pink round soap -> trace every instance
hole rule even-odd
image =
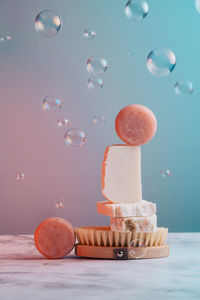
[[[63,218],[52,217],[45,220],[38,226],[35,232],[34,237],[36,247],[41,254],[47,258],[55,259],[56,258],[60,258],[65,256],[70,253],[74,246],[75,242],[75,235],[73,227],[68,221]]]
[[[133,146],[141,145],[146,143],[152,139],[156,132],[157,127],[157,123],[156,118],[153,112],[148,108],[142,105],[137,104],[133,104],[125,107],[119,112],[116,118],[115,123],[115,128],[117,133],[121,140],[122,140],[129,145],[135,145]]]

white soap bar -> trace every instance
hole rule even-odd
[[[102,192],[104,196],[108,201],[121,203],[138,202],[142,200],[141,174],[141,155],[140,146],[118,145],[107,146],[104,156],[104,160],[102,164]]]
[[[157,228],[157,216],[155,215],[147,217],[130,217],[126,218],[118,217],[111,217],[111,229],[112,231],[127,232],[131,231],[130,232],[134,231],[147,233],[152,232],[156,232]]]
[[[97,209],[98,213],[112,217],[135,217],[142,216],[142,217],[155,215],[156,211],[156,205],[157,204],[143,200],[142,201],[134,203],[114,203],[107,201],[101,201],[97,202]]]

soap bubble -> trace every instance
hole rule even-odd
[[[25,180],[26,178],[25,174],[23,173],[17,173],[16,175],[16,179],[19,181]]]
[[[71,128],[67,130],[64,137],[65,137],[65,144],[74,148],[78,148],[84,145],[86,141],[86,134],[81,129],[75,128]]]
[[[94,116],[93,119],[93,123],[96,124],[101,125],[105,124],[106,120],[106,117],[104,116]]]
[[[200,13],[200,0],[195,0],[195,6],[198,13]]]
[[[60,119],[58,120],[57,121],[57,126],[60,128],[65,128],[69,126],[70,124],[69,120],[67,119]]]
[[[130,19],[134,21],[139,21],[143,19],[147,16],[149,9],[147,2],[143,0],[129,0],[126,5],[125,8],[125,13],[128,19]]]
[[[1,35],[0,38],[0,42],[10,41],[12,39],[11,36],[6,35],[8,36]]]
[[[37,32],[39,32],[42,36],[47,37],[53,37],[60,29],[62,25],[62,23],[61,19],[57,13],[51,10],[44,10],[37,15],[35,19],[35,25]]]
[[[147,67],[150,73],[156,76],[163,76],[167,75],[171,72],[172,72],[175,67],[176,63],[176,58],[174,54],[170,49],[162,48],[156,48],[150,52],[147,58]]]
[[[128,52],[128,56],[131,56],[135,53],[133,52],[135,51],[131,50],[129,51]]]
[[[161,170],[160,173],[161,177],[166,178],[167,177],[171,177],[172,176],[172,172],[168,169],[164,170]]]
[[[44,111],[59,111],[61,109],[62,105],[63,104],[61,99],[56,98],[52,96],[46,96],[43,100],[43,107]]]
[[[64,203],[59,201],[58,200],[55,204],[55,207],[58,208],[64,208]]]
[[[136,239],[131,241],[129,246],[128,248],[129,258],[138,259],[142,258],[146,255],[147,251],[147,247],[145,243],[142,241],[138,239]]]
[[[90,29],[86,29],[83,34],[83,36],[85,39],[89,39],[89,40],[94,38],[96,36],[96,32]]]
[[[88,79],[88,89],[96,89],[98,90],[102,88],[103,86],[103,80],[99,78],[94,75]]]
[[[91,56],[87,61],[87,69],[88,73],[93,74],[98,76],[104,74],[106,71],[108,67],[108,64],[106,60],[98,55],[94,55],[96,56]]]
[[[193,88],[193,84],[189,81],[185,81],[181,80],[177,82],[176,83],[174,87],[174,90],[175,94],[179,95],[182,94],[191,95],[193,93],[194,89]]]

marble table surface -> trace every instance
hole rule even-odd
[[[119,261],[105,260],[85,259],[76,257],[73,252],[65,258],[57,260],[47,260],[40,255],[35,248],[32,235],[17,235],[13,236],[9,235],[0,236],[0,300],[53,300],[99,299],[103,300],[122,299],[145,299],[157,299],[161,300],[170,299],[188,299],[200,299],[200,233],[169,233],[168,242],[170,246],[170,256],[166,258],[146,260],[139,260]]]

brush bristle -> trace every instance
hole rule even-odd
[[[168,232],[168,228],[159,227],[156,232],[149,233],[137,232],[115,232],[110,230],[110,227],[87,226],[88,227],[81,227],[75,228],[75,231],[79,244],[84,245],[98,246],[113,247],[126,247],[130,246],[130,243],[133,242],[135,246],[139,246],[143,244],[148,247],[165,245],[166,240]]]

